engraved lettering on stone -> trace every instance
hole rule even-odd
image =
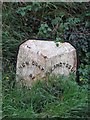
[[[65,67],[69,69],[71,69],[71,71],[73,71],[73,67],[72,69],[71,65],[68,65],[70,64],[60,62],[60,63],[55,64],[55,65],[50,68],[50,72],[54,71],[56,68],[61,67],[62,67],[62,63],[64,66]],[[32,61],[32,65],[33,65],[39,68],[40,70],[45,71],[44,67],[43,67],[36,62],[34,61]],[[25,67],[27,65],[29,65],[29,61],[28,63],[27,61],[25,66],[25,61],[23,64],[22,62],[22,67]],[[20,65],[20,67],[21,67],[21,66]]]
[[[29,62],[26,61],[26,63],[25,61],[26,65],[29,65]]]
[[[70,72],[76,72],[77,60],[76,55],[76,51],[74,47],[70,44],[66,42],[64,43],[58,43],[59,45],[59,47],[56,47],[56,45],[54,41],[42,41],[32,40],[28,40],[20,46],[17,61],[17,65],[16,74],[18,74],[18,76],[16,76],[16,81],[20,82],[20,79],[21,75],[24,82],[28,86],[32,84],[32,80],[41,78],[45,78],[46,76],[46,74],[56,74],[54,75],[60,74],[69,75]]]
[[[41,70],[43,71],[44,69],[42,66]]]
[[[30,49],[32,47],[28,46],[26,47]]]
[[[29,77],[32,77],[32,74],[30,74]]]
[[[34,65],[34,61],[32,61],[32,65]]]
[[[23,62],[22,65],[22,67],[25,67],[25,62]]]
[[[35,76],[33,76],[32,79],[35,79]]]

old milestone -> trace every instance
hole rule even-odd
[[[38,79],[43,79],[47,77],[47,75],[51,75],[53,74],[57,75],[60,74],[69,75],[70,72],[76,72],[77,64],[77,60],[76,51],[74,47],[69,43],[65,42],[66,43],[62,43],[58,42],[58,47],[54,41],[50,41],[34,40],[29,40],[20,45],[18,53],[17,61],[16,72],[16,81],[27,86],[31,86],[32,82]]]

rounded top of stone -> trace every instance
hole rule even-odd
[[[62,43],[58,42],[58,47],[54,41],[49,41],[35,40],[28,40],[22,44],[21,45],[20,47],[23,47],[25,49],[30,50],[36,53],[43,54],[43,55],[48,57],[49,58],[53,57],[54,56],[63,54],[68,53],[76,49],[71,45],[71,44],[66,42]]]

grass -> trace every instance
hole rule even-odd
[[[44,118],[49,117],[49,118],[53,117],[68,118],[83,118],[88,117],[87,113],[89,112],[87,110],[88,106],[88,102],[87,93],[88,95],[87,89],[83,88],[83,87],[78,85],[75,81],[75,77],[72,75],[68,76],[70,77],[60,76],[55,76],[49,77],[48,81],[39,80],[34,84],[33,84],[31,88],[26,88],[24,85],[23,87],[17,86],[17,83],[14,87],[10,88],[7,88],[3,89],[3,119],[4,117],[21,118]]]
[[[42,36],[38,36],[38,32],[42,23],[49,23],[47,24],[52,30],[53,31],[56,25],[52,24],[53,19],[56,23],[57,26],[58,22],[56,18],[60,17],[62,18],[62,22],[60,23],[64,23],[67,24],[69,19],[71,22],[69,21],[69,31],[60,24],[59,28],[57,28],[55,33],[50,33],[49,31],[50,38],[56,39],[57,38],[63,35],[63,40],[65,35],[65,41],[71,42],[72,41],[73,46],[76,46],[77,50],[81,63],[85,64],[83,63],[85,62],[87,66],[89,63],[89,57],[87,49],[88,49],[88,39],[87,35],[85,35],[84,31],[88,32],[89,22],[89,4],[83,3],[84,4],[78,3],[70,4],[64,3],[66,4],[59,3],[53,4],[55,3],[45,4],[47,3],[42,4],[40,10],[38,5],[34,6],[32,3],[33,8],[31,11],[27,11],[25,15],[23,16],[19,14],[17,14],[17,10],[21,7],[26,7],[31,4],[29,3],[15,3],[17,4],[11,3],[3,3],[2,10],[2,20],[3,24],[2,29],[2,42],[3,66],[2,64],[3,70],[3,76],[2,74],[3,80],[2,88],[3,90],[3,118],[5,117],[22,118],[44,118],[49,117],[49,118],[53,117],[70,118],[84,118],[88,117],[88,92],[86,88],[86,84],[85,86],[80,86],[75,82],[75,78],[72,74],[68,77],[63,76],[59,76],[55,77],[55,76],[49,78],[48,82],[44,81],[38,81],[33,85],[31,89],[29,89],[23,86],[22,88],[17,86],[15,82],[15,69],[17,56],[18,46],[24,41],[22,40],[27,40],[33,37],[37,38]],[[84,66],[81,70],[80,77],[81,75],[82,81],[80,82],[88,81],[86,80],[90,77],[87,73],[87,67]],[[48,38],[48,30],[46,35],[45,33],[42,38]],[[74,23],[76,19],[73,18],[79,18],[80,24],[77,24],[78,20]],[[74,34],[79,33],[83,33],[83,37],[82,35],[75,35]],[[39,11],[35,11],[36,7]],[[82,22],[83,24],[84,22],[85,26],[83,26]],[[86,23],[87,23],[87,27],[86,28]],[[70,35],[67,34],[70,32]],[[64,32],[65,30],[65,34],[64,36]],[[56,5],[57,9],[55,7]],[[44,30],[46,30],[45,27]],[[58,12],[61,11],[60,13]],[[85,14],[87,13],[88,15]],[[72,32],[73,29],[73,33]]]

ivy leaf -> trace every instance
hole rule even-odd
[[[52,20],[52,25],[55,25],[62,21],[63,20],[59,17],[56,17],[56,18]]]
[[[20,7],[16,12],[21,15],[24,16],[25,14],[26,7]]]
[[[30,5],[29,5],[25,8],[30,11],[32,10],[32,6]]]

